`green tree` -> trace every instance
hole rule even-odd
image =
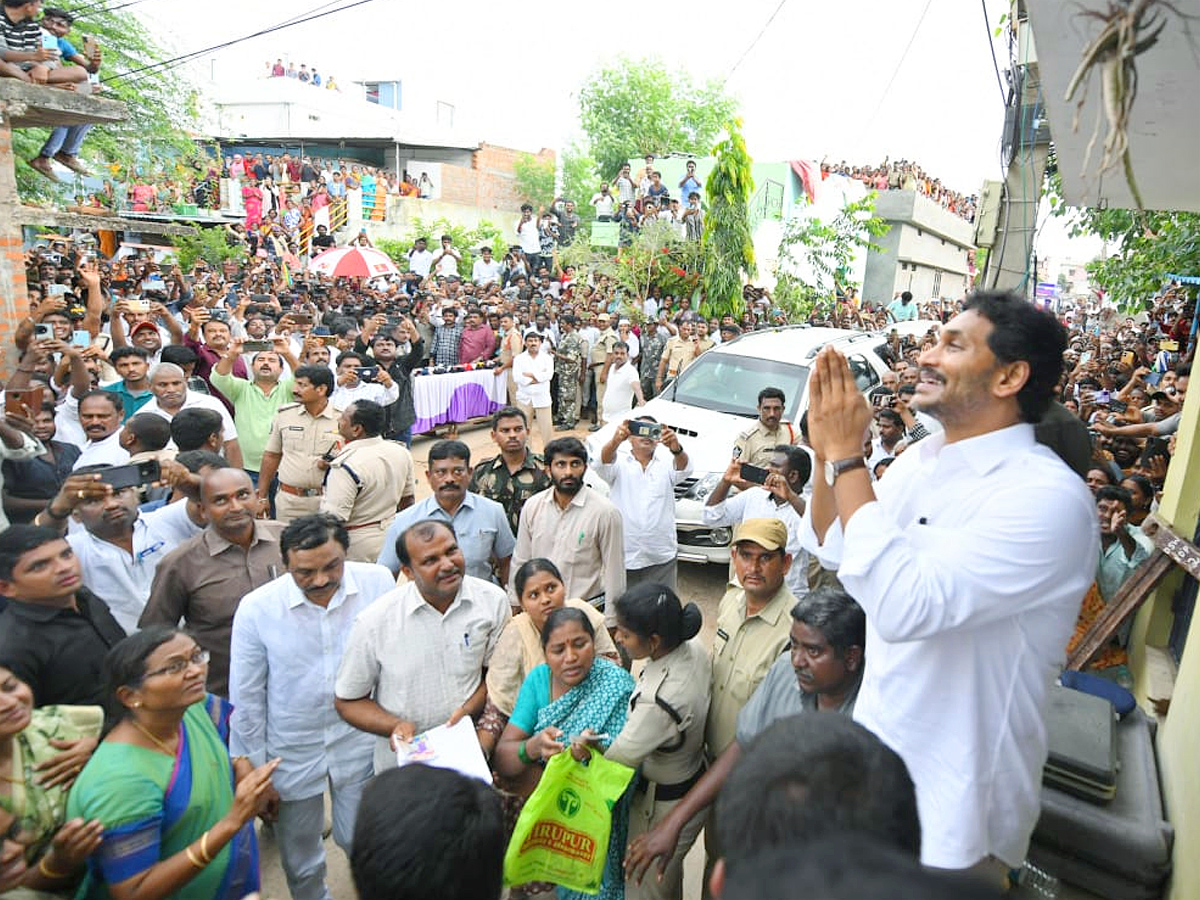
[[[597,191],[600,179],[597,163],[593,157],[576,143],[572,143],[563,151],[563,187],[562,196],[566,199],[574,200],[576,204],[576,212],[584,224],[589,223],[595,218],[595,209],[590,202],[591,197]]]
[[[514,162],[514,172],[517,192],[522,200],[530,203],[537,209],[548,209],[554,198],[555,174],[555,165],[552,161],[541,159],[529,153],[521,153]]]
[[[736,101],[727,95],[717,80],[697,84],[685,70],[670,71],[658,60],[634,60],[622,57],[590,74],[580,89],[580,121],[588,138],[590,152],[606,177],[612,178],[626,160],[649,153],[660,155],[674,153],[705,154],[737,109]]]
[[[872,252],[884,252],[871,240],[884,234],[891,228],[886,221],[875,215],[875,193],[870,191],[863,199],[848,202],[829,224],[814,218],[793,217],[786,222],[777,255],[778,262],[776,286],[772,296],[776,303],[785,310],[793,321],[805,318],[821,303],[832,304],[837,294],[848,288],[847,277],[854,256],[860,249],[868,249]]]
[[[751,163],[741,131],[740,119],[728,123],[728,136],[712,149],[716,162],[706,181],[707,206],[702,239],[703,265],[704,312],[708,316],[730,314],[740,316],[743,304],[742,293],[743,282],[757,273],[752,235],[749,223],[748,204],[753,191]]]
[[[104,163],[94,173],[103,178],[122,178],[132,167],[163,170],[162,160],[172,160],[167,173],[170,178],[186,176],[197,152],[188,128],[196,121],[197,94],[180,74],[182,70],[157,68],[141,72],[133,71],[165,61],[169,56],[142,22],[118,6],[107,10],[94,3],[77,19],[68,38],[82,53],[82,34],[95,35],[103,53],[100,75],[104,97],[125,102],[130,113],[127,121],[91,130],[81,154],[89,161]],[[58,188],[23,164],[17,166],[18,185],[22,196],[73,198],[73,184]],[[14,151],[18,159],[28,160],[36,156],[49,130],[34,128],[13,132]]]
[[[220,271],[224,261],[230,259],[242,261],[246,258],[246,249],[244,244],[231,245],[226,239],[226,231],[224,227],[200,228],[195,236],[176,236],[172,238],[172,243],[176,249],[176,261],[184,272],[191,272],[197,260],[202,259],[213,269]]]
[[[580,278],[588,273],[609,278],[622,300],[622,314],[637,323],[643,320],[641,300],[647,296],[652,287],[659,287],[665,295],[692,297],[699,283],[701,252],[699,242],[679,240],[675,226],[664,220],[644,226],[634,237],[631,244],[617,249],[614,256],[612,249],[591,247],[584,238],[561,250],[559,260],[560,266],[574,265]]]
[[[1105,257],[1089,262],[1086,267],[1092,283],[1107,293],[1123,312],[1131,314],[1149,307],[1150,299],[1162,289],[1166,274],[1200,275],[1200,214],[1180,211],[1147,211],[1072,207],[1063,202],[1057,159],[1052,155],[1044,187],[1052,214],[1066,219],[1071,237],[1093,235],[1102,238],[1109,245]]]
[[[469,278],[479,247],[486,245],[491,247],[497,257],[502,257],[506,246],[501,229],[486,220],[470,228],[441,217],[428,222],[415,215],[408,228],[406,237],[402,240],[382,239],[375,241],[376,248],[388,255],[403,272],[408,268],[408,253],[417,237],[425,237],[428,241],[429,249],[436,254],[440,249],[440,237],[449,234],[462,257],[458,267],[461,276]]]

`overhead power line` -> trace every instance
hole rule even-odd
[[[997,81],[1001,96],[1002,103],[1007,103],[1007,96],[1003,80],[998,63],[993,36],[986,6],[986,0],[981,0],[981,4],[985,25],[985,30]]]
[[[730,69],[722,83],[722,88],[727,83],[737,69],[761,39],[784,6],[788,0],[781,0],[777,6],[754,39]]]
[[[300,15],[247,35],[161,61],[110,76],[101,80],[107,82],[128,78],[137,75],[141,77],[132,79],[132,83],[156,73],[175,67],[197,57],[233,46],[252,39],[274,33],[284,29],[342,12],[374,2],[374,0],[358,0],[332,9],[316,12],[331,4],[326,3],[307,14]]]

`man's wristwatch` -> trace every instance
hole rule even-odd
[[[825,479],[828,486],[833,487],[838,477],[845,472],[858,468],[866,468],[866,459],[862,455],[834,461],[825,461]]]

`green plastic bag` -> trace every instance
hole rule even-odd
[[[604,871],[612,823],[612,809],[622,796],[634,774],[634,769],[606,759],[593,749],[589,764],[578,763],[567,750],[554,755],[547,764],[537,787],[522,809],[507,849],[504,865],[504,884],[508,886],[540,881],[591,894],[599,893]]]

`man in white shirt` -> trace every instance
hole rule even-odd
[[[388,372],[385,366],[375,364],[354,351],[345,351],[339,357],[336,372],[336,387],[328,402],[336,409],[343,410],[359,400],[368,400],[385,407],[395,402],[399,397],[399,386]],[[373,381],[364,381],[359,374],[372,374]]]
[[[138,621],[147,603],[158,564],[177,546],[204,529],[200,511],[188,502],[171,503],[147,513],[141,513],[139,487],[107,489],[98,497],[81,491],[74,479],[90,475],[92,481],[99,480],[99,474],[111,466],[97,465],[73,473],[35,522],[65,533],[70,520],[82,525],[65,536],[82,565],[84,584],[107,605],[114,618],[129,635],[138,630]]]
[[[242,457],[234,422],[225,406],[211,396],[192,391],[186,387],[186,377],[181,367],[170,363],[161,363],[152,370],[150,377],[151,390],[156,398],[142,408],[142,412],[158,414],[169,421],[183,408],[209,408],[221,415],[223,424],[222,431],[222,443],[226,459],[234,466],[241,467]]]
[[[1017,867],[1023,862],[1040,809],[1040,781],[1048,750],[1044,720],[1046,693],[1058,672],[1099,552],[1094,503],[1084,483],[1052,451],[1036,443],[1033,424],[1046,413],[1061,375],[1066,338],[1061,324],[1015,295],[978,291],[941,331],[937,344],[921,353],[915,405],[939,419],[945,431],[922,439],[893,463],[886,477],[873,484],[865,467],[862,438],[871,421],[871,408],[859,392],[845,357],[828,347],[820,353],[810,376],[809,433],[820,471],[801,540],[839,579],[867,613],[867,668],[853,715],[903,757],[915,783],[922,828],[922,863],[948,869]]]
[[[593,195],[590,201],[595,209],[597,220],[603,222],[611,221],[615,207],[615,196],[611,193],[609,184],[606,182],[601,184],[599,192]]]
[[[123,465],[129,462],[129,453],[121,444],[123,409],[123,399],[114,392],[98,389],[87,392],[78,402],[78,413],[81,426],[88,439],[73,467],[74,471],[86,466],[101,464],[114,466]]]
[[[459,272],[458,267],[461,260],[461,254],[453,245],[453,238],[449,235],[443,235],[441,239],[441,249],[433,256],[432,267],[438,276],[457,276]]]
[[[297,518],[282,533],[278,542],[287,573],[245,595],[234,616],[231,641],[230,700],[235,705],[230,724],[230,753],[235,757],[245,756],[255,768],[276,757],[282,758],[266,795],[277,807],[276,835],[282,865],[293,900],[328,900],[323,832],[325,788],[330,787],[334,840],[349,855],[355,819],[364,786],[373,775],[373,738],[343,721],[334,708],[334,683],[355,618],[396,586],[392,574],[380,565],[345,560],[350,538],[343,523],[331,515],[314,514]]]
[[[524,334],[525,351],[513,359],[512,371],[516,389],[516,404],[525,414],[531,425],[536,417],[543,448],[550,443],[552,434],[550,385],[554,372],[554,355],[543,350],[543,338],[536,329],[530,328]]]
[[[432,252],[427,249],[427,239],[423,237],[418,237],[408,255],[409,265],[409,270],[405,275],[405,280],[410,291],[415,290],[420,281],[428,277],[432,267],[434,257]]]
[[[475,260],[472,266],[472,281],[482,287],[492,283],[498,283],[502,264],[492,256],[492,248],[486,245],[480,249],[481,258]]]
[[[623,419],[634,405],[635,396],[637,406],[642,406],[645,402],[641,387],[639,369],[630,361],[628,345],[623,341],[617,341],[613,346],[611,365],[603,375],[606,386],[601,406],[601,422],[590,430],[599,430],[603,422],[619,420]]]
[[[527,203],[521,206],[521,217],[516,226],[517,242],[531,267],[535,265],[535,261],[540,254],[541,246],[537,220],[533,217],[533,206]]]
[[[650,416],[636,419],[623,421],[602,449],[598,460],[592,463],[592,468],[610,487],[609,499],[622,514],[624,526],[624,558],[627,588],[641,582],[664,584],[675,590],[677,586],[677,541],[675,523],[674,487],[691,474],[691,463],[674,430],[662,425],[657,439],[647,433],[658,423]],[[630,442],[627,449],[620,446],[626,441]]]
[[[804,491],[812,472],[812,463],[808,453],[803,447],[789,444],[779,444],[772,451],[765,482],[761,485],[745,481],[741,475],[742,459],[733,459],[721,480],[709,495],[702,511],[703,523],[712,526],[735,526],[748,519],[769,518],[782,520],[788,531],[787,551],[792,557],[792,563],[785,577],[785,584],[797,599],[804,597],[809,591],[807,576],[810,557],[800,543],[801,521],[806,509]],[[729,493],[734,486],[740,490],[730,498]]]
[[[397,540],[397,554],[408,582],[384,595],[355,621],[337,677],[335,707],[343,719],[362,731],[375,735],[374,767],[377,773],[396,766],[396,743],[411,742],[417,734],[482,712],[486,699],[486,670],[497,641],[511,614],[506,592],[491,583],[464,574],[466,564],[451,524],[427,519],[413,525]]]

